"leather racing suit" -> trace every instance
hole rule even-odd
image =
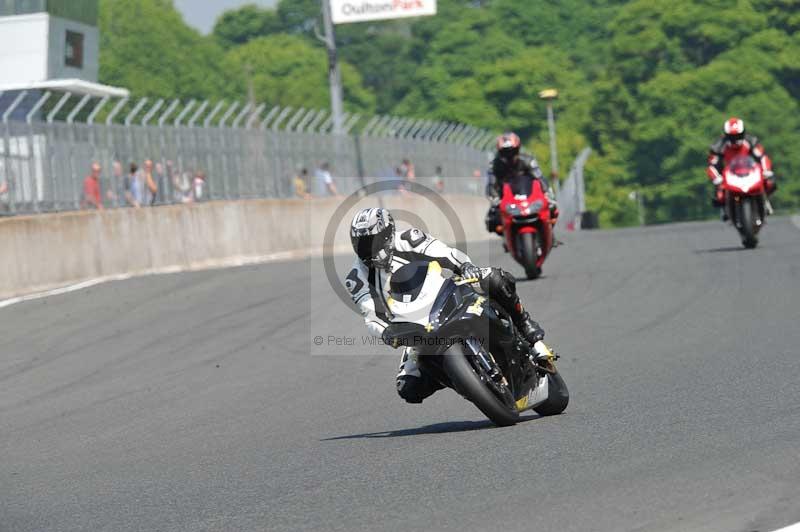
[[[485,220],[487,231],[494,233],[497,226],[501,224],[499,210],[499,205],[503,192],[503,185],[515,178],[526,176],[540,181],[542,189],[547,197],[550,205],[551,219],[554,223],[558,216],[558,206],[549,184],[542,171],[535,157],[525,154],[520,154],[512,165],[507,164],[497,155],[491,163],[488,175],[488,181],[485,193],[491,204]]]
[[[466,254],[417,229],[409,229],[401,233],[395,233],[390,271],[366,266],[360,259],[356,260],[345,281],[345,285],[372,335],[380,337],[392,318],[387,302],[389,296],[391,273],[414,260],[436,260],[442,267],[460,275],[465,264],[474,267]],[[532,327],[543,337],[544,333],[536,322],[532,321],[520,302],[512,275],[498,268],[480,268],[481,276],[478,288],[499,304],[511,317],[518,329],[524,331],[526,319],[528,330]],[[442,387],[439,382],[420,371],[414,347],[404,347],[400,368],[397,378],[397,391],[402,398],[411,403],[419,403]]]

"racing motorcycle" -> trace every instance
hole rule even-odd
[[[504,237],[504,247],[524,269],[528,279],[535,279],[541,275],[542,266],[553,246],[553,235],[549,202],[542,187],[541,181],[522,174],[503,185],[503,191],[499,207],[501,225],[496,226],[496,232]]]
[[[537,345],[540,355],[535,355],[531,345],[517,332],[510,318],[501,307],[479,294],[472,285],[480,280],[445,276],[437,261],[413,261],[393,273],[390,282],[390,298],[386,301],[393,317],[383,334],[383,341],[393,347],[412,346],[417,348],[419,366],[443,385],[451,388],[478,407],[491,421],[500,426],[512,425],[520,421],[520,413],[531,409],[543,416],[560,414],[567,406],[569,398],[567,386],[555,366],[556,355],[543,343]]]
[[[761,165],[751,156],[740,156],[733,159],[726,167],[724,171],[722,187],[725,195],[725,209],[728,217],[741,236],[742,244],[747,248],[755,248],[758,243],[758,235],[764,223],[768,208],[768,204]]]

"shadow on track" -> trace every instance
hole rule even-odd
[[[747,251],[747,249],[741,246],[729,246],[727,247],[715,248],[711,249],[699,250],[694,250],[695,254],[720,253],[742,251]]]
[[[330,441],[354,439],[389,438],[421,435],[428,434],[441,434],[491,429],[497,428],[490,420],[482,420],[480,421],[466,421],[446,422],[427,425],[421,427],[369,433],[356,434],[324,438],[319,441]],[[536,415],[520,418],[520,422],[523,422],[539,418],[542,416]]]
[[[536,278],[532,279],[528,279],[523,272],[518,278],[515,274],[516,283],[535,283],[535,282],[548,279],[548,276],[547,276],[543,274]]]

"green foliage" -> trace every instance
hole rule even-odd
[[[99,21],[101,53],[100,57],[99,78],[104,83],[129,88],[134,95],[169,98],[217,98],[231,95],[222,66],[224,55],[222,51],[211,38],[205,37],[186,25],[170,0],[101,0]]]
[[[338,26],[336,32],[339,57],[355,66],[361,74],[365,86],[375,95],[378,108],[385,112],[390,110],[412,89],[417,66],[412,58],[413,41],[410,37],[408,23],[402,22],[382,22],[372,25],[351,24]]]
[[[320,0],[280,0],[277,6],[277,14],[283,25],[285,31],[292,33],[296,33],[309,32],[313,26],[315,20],[321,17],[321,7]]]
[[[800,125],[797,118],[800,83],[800,50],[797,37],[771,25],[791,26],[790,18],[766,15],[778,2],[754,2],[762,7],[759,11],[749,2],[705,2],[700,4],[686,0],[667,3],[638,0],[624,5],[608,26],[612,31],[609,70],[597,84],[593,107],[594,116],[601,117],[588,135],[601,153],[611,151],[621,154],[632,180],[608,176],[616,186],[633,185],[641,189],[646,201],[648,222],[662,222],[705,217],[714,213],[709,206],[710,186],[703,180],[704,162],[709,144],[717,136],[726,117],[736,115],[745,119],[749,131],[761,137],[775,164],[779,176],[791,177],[800,171],[800,157],[790,152],[791,138]],[[800,201],[797,187],[790,178],[774,201],[777,207],[796,207]]]
[[[286,26],[285,20],[300,21],[303,17],[300,8],[311,6],[316,2],[284,1],[277,11],[262,9],[252,5],[224,13],[216,23],[214,36],[205,37],[186,25],[170,0],[101,0],[99,25],[101,34],[100,78],[102,82],[129,88],[134,96],[191,99],[247,99],[251,80],[256,101],[272,104],[325,108],[329,106],[327,56],[324,50],[303,37],[285,34],[269,35]],[[347,109],[370,113],[375,108],[375,96],[363,87],[359,72],[346,62],[342,62],[342,68]],[[230,49],[226,55],[223,46]]]
[[[213,29],[213,34],[222,47],[227,49],[239,45],[244,44],[253,39],[281,32],[283,28],[283,24],[275,10],[263,9],[254,4],[249,4],[237,9],[224,12],[217,20]]]
[[[708,146],[719,133],[726,116],[742,116],[750,132],[760,137],[774,160],[780,188],[773,203],[780,208],[797,208],[800,198],[800,151],[794,149],[800,120],[800,0],[560,0],[440,0],[437,16],[336,26],[347,109],[470,123],[497,131],[510,128],[518,131],[546,169],[550,167],[545,103],[537,97],[542,88],[556,87],[561,95],[555,103],[561,173],[565,175],[571,161],[586,145],[594,149],[586,168],[587,206],[599,213],[602,226],[638,224],[634,192],[644,199],[647,223],[692,219],[715,215],[709,204],[711,188],[704,174]],[[101,80],[130,87],[136,95],[244,99],[250,88],[258,101],[301,107],[328,107],[327,53],[313,32],[320,19],[320,0],[281,0],[273,11],[249,5],[222,14],[211,37],[203,37],[184,25],[169,0],[101,0],[100,21],[102,35]]]
[[[247,78],[251,77],[255,99],[277,105],[312,108],[325,108],[329,106],[329,96],[327,78],[327,57],[323,50],[313,47],[300,37],[287,35],[276,35],[256,39],[231,50],[227,57],[229,71],[236,73],[240,92],[246,92]],[[374,96],[362,87],[359,73],[350,64],[342,63],[341,67],[343,76],[346,108],[353,111],[370,112],[374,110]]]

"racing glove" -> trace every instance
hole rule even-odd
[[[466,262],[462,264],[460,269],[462,278],[466,279],[470,279],[474,278],[480,280],[482,279],[482,270],[470,262]]]

